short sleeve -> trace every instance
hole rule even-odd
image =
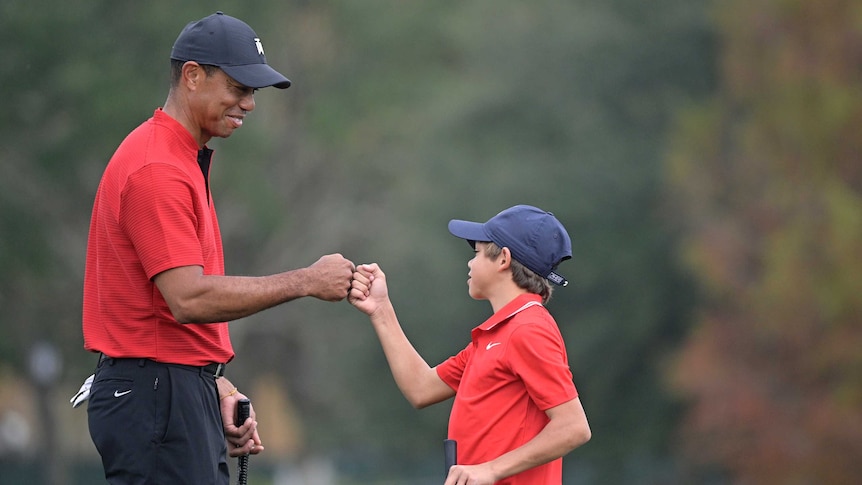
[[[449,386],[457,392],[466,366],[469,361],[475,347],[471,342],[461,351],[457,354],[447,359],[438,365],[435,369],[439,377]]]
[[[507,350],[506,359],[513,373],[521,378],[530,396],[540,409],[545,410],[575,399],[578,395],[568,363],[564,343],[556,327],[542,324],[528,324],[520,327],[512,333]]]
[[[203,266],[204,262],[201,245],[197,235],[197,221],[193,183],[185,172],[167,164],[150,164],[130,175],[121,195],[120,224],[134,246],[148,279],[161,272],[178,266],[197,265]]]

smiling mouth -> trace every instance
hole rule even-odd
[[[227,118],[232,121],[235,126],[237,128],[242,126],[243,122],[243,117],[227,115]]]

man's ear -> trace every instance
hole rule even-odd
[[[195,90],[198,84],[205,75],[205,71],[201,65],[194,61],[186,61],[182,67],[180,82],[186,86],[190,90]]]

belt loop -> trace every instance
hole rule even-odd
[[[143,358],[138,360],[138,366],[140,367],[144,367],[147,359],[143,359]]]
[[[104,354],[105,353],[100,352],[98,359],[97,366],[97,368],[103,366],[101,365],[106,364],[112,366],[113,366],[115,362],[115,359],[113,359]]]
[[[200,368],[202,376],[213,378],[219,378],[223,376],[227,364],[219,363],[213,363]]]

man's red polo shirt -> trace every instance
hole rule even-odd
[[[179,324],[152,280],[158,273],[173,268],[192,265],[202,266],[206,275],[224,275],[224,263],[221,239],[214,205],[209,193],[207,180],[211,150],[200,150],[191,134],[179,123],[158,108],[152,117],[130,133],[117,149],[105,170],[96,195],[89,234],[84,283],[83,328],[85,348],[117,358],[127,357],[146,358],[161,362],[201,366],[214,362],[228,362],[234,355],[226,322],[209,324]]]
[[[472,341],[459,353],[440,364],[436,369],[440,378],[456,391],[449,422],[448,437],[458,441],[458,462],[464,464],[477,464],[489,461],[528,442],[550,422],[544,411],[578,397],[569,367],[564,342],[554,319],[541,303],[541,296],[533,294],[524,294],[515,299],[472,331]],[[498,485],[545,485],[560,484],[562,480],[562,458],[499,481]]]

